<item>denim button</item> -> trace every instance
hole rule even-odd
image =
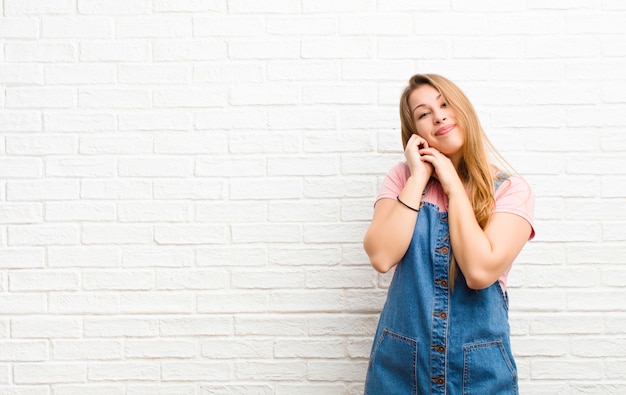
[[[432,348],[439,352],[443,354],[445,351],[445,346],[441,345],[437,345],[439,346],[433,346]]]
[[[439,377],[435,377],[431,379],[433,382],[439,385],[443,385],[445,382],[444,378]]]
[[[445,320],[447,317],[447,313],[445,312],[437,312],[435,313],[434,314],[434,315],[440,317],[440,318]]]

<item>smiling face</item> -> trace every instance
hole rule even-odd
[[[462,149],[464,142],[464,135],[463,131],[457,124],[454,110],[446,103],[445,99],[441,93],[431,85],[427,84],[423,84],[415,89],[409,96],[408,103],[410,109],[413,122],[418,135],[426,140],[430,146],[436,148],[442,153],[450,158],[454,163],[458,163],[462,154]]]

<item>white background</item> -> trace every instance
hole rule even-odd
[[[411,74],[428,71],[445,75],[459,84],[474,103],[493,142],[536,191],[536,237],[519,257],[510,275],[511,327],[523,394],[624,394],[626,388],[626,2],[619,0],[396,0],[0,0],[0,343],[0,394],[361,394],[372,337],[389,280],[371,270],[361,245],[379,183],[388,169],[402,159],[397,106],[400,93]]]

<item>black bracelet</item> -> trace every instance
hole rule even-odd
[[[418,212],[420,211],[408,205],[401,200],[400,199],[398,195],[397,197],[397,201],[403,205],[411,210],[416,211],[414,212]]]

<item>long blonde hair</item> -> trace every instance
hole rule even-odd
[[[423,85],[429,85],[439,91],[450,108],[454,111],[457,125],[464,134],[464,143],[462,149],[462,156],[458,170],[459,175],[466,186],[476,219],[481,228],[485,229],[490,219],[495,204],[494,191],[494,185],[495,175],[488,156],[487,145],[497,156],[497,153],[488,139],[480,123],[476,112],[472,104],[459,87],[444,77],[434,74],[416,74],[409,79],[409,84],[401,95],[400,106],[401,132],[403,147],[406,148],[407,142],[413,134],[417,134],[415,122],[408,100],[413,91]],[[449,282],[453,285],[456,272],[456,264],[453,256],[450,269]]]

